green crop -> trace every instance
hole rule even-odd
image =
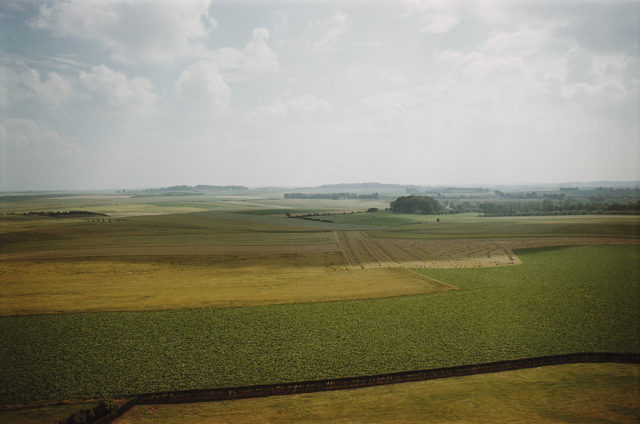
[[[204,310],[70,314],[60,315],[17,316],[0,318],[0,404],[52,399],[112,397],[142,392],[255,384],[391,372],[580,351],[640,352],[640,289],[640,246],[597,246],[518,251],[524,265],[508,267],[452,270],[423,270],[424,274],[458,286],[460,290],[424,295],[371,300]]]

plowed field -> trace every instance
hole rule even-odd
[[[397,267],[420,268],[467,268],[514,265],[521,263],[520,259],[513,253],[513,249],[560,246],[618,244],[637,244],[638,240],[611,238],[560,237],[501,238],[491,239],[487,238],[469,239],[428,239],[424,240],[408,239],[373,238],[360,231],[342,231],[336,233],[337,242],[351,268]]]

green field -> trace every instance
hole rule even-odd
[[[640,399],[638,395],[640,369],[637,365],[615,364],[574,364],[438,380],[382,386],[362,389],[220,402],[167,405],[154,405],[136,406],[115,422],[121,424],[142,422],[151,424],[171,422],[190,423],[327,423],[416,423],[420,422],[439,423],[465,422],[592,423],[601,422],[636,423],[640,412]]]
[[[4,371],[0,383],[0,402],[11,403],[64,398],[110,397],[152,391],[266,383],[379,373],[582,351],[640,352],[638,271],[640,248],[636,246],[589,246],[519,252],[522,266],[463,270],[421,271],[458,286],[461,290],[423,295],[356,301],[219,309],[19,316],[1,318],[0,336],[6,341],[0,351]]]

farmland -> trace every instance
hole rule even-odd
[[[639,322],[637,276],[638,247],[600,246],[521,252],[522,266],[422,271],[461,289],[433,294],[341,302],[305,303],[254,307],[165,311],[13,316],[3,318],[2,339],[9,341],[1,353],[6,372],[2,374],[3,403],[15,403],[56,398],[110,397],[140,392],[304,380],[353,375],[359,375],[579,351],[639,351],[640,340],[633,324]]]
[[[4,202],[0,223],[0,337],[6,342],[0,349],[0,405],[75,399],[112,398],[144,392],[244,385],[383,373],[581,351],[639,352],[640,218],[624,216],[480,218],[475,214],[432,216],[396,214],[391,212],[357,213],[385,203],[377,200],[276,199],[271,194],[254,198],[190,196],[188,200],[147,197],[95,196],[32,197]],[[50,217],[23,213],[46,210],[85,210],[109,215]],[[290,218],[285,214],[318,213],[329,222]]]

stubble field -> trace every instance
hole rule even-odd
[[[601,422],[636,423],[640,410],[640,403],[637,398],[640,367],[626,364],[572,364],[465,377],[374,387],[354,390],[207,403],[136,406],[115,422],[119,424],[131,424],[141,422],[150,424],[171,422],[212,424],[257,423],[414,423],[419,422],[442,423],[489,422],[565,423]]]

